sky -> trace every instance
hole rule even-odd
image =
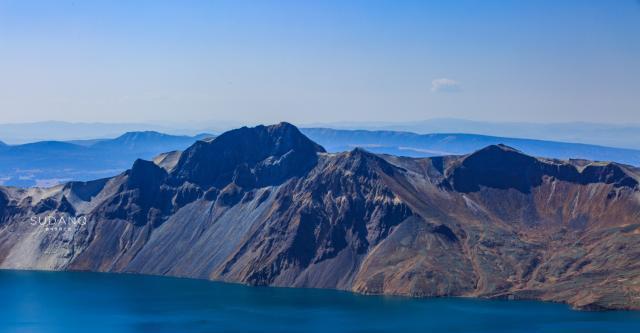
[[[373,121],[412,121],[439,118],[456,118],[490,121],[640,123],[640,0],[492,1],[380,1],[60,1],[0,0],[0,123],[54,120],[76,122],[128,122],[198,124],[221,122],[271,123],[283,120],[298,123]]]

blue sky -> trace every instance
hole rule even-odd
[[[142,1],[0,1],[0,123],[48,120],[80,121],[185,123],[224,122],[267,123],[284,120],[300,123],[348,121],[405,121],[450,117],[478,120],[554,122],[575,121],[623,123],[640,123],[640,2],[633,0],[569,1]]]

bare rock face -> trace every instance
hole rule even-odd
[[[347,153],[329,154],[289,124],[235,129],[207,142],[199,141],[182,153],[172,153],[169,163],[137,160],[131,169],[113,178],[87,182],[74,182],[47,189],[0,188],[0,267],[140,273],[221,280],[258,285],[346,289],[360,293],[417,296],[464,296],[535,299],[565,302],[582,309],[640,309],[640,172],[634,167],[612,163],[552,160],[532,157],[502,145],[490,146],[469,155],[416,159],[372,154],[359,148]],[[54,217],[53,225],[32,222]],[[60,216],[75,222],[60,224]]]

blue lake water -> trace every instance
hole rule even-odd
[[[416,299],[396,297],[362,296],[344,292],[325,290],[253,287],[196,280],[129,275],[65,272],[0,271],[0,332],[276,332],[581,332],[638,332],[640,328],[640,312],[575,312],[565,305],[527,301],[496,301],[452,298],[428,299]]]

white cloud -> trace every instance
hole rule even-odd
[[[444,78],[437,78],[439,79],[434,79],[432,82],[432,86],[431,91],[435,93],[438,92],[460,92],[461,90],[461,84],[457,81],[452,79]]]

